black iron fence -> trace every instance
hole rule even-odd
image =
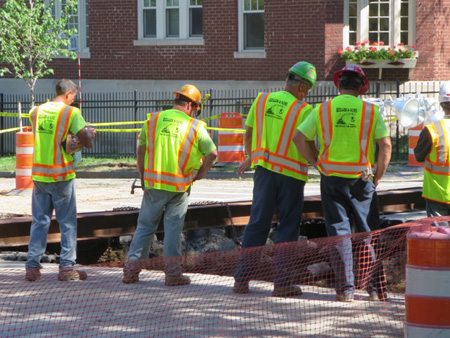
[[[172,104],[173,96],[171,92],[158,93],[154,92],[148,93],[135,91],[122,93],[83,93],[81,105],[82,113],[86,121],[93,123],[134,122],[145,121],[148,113],[170,108]],[[212,89],[202,92],[203,95],[210,94],[212,99],[205,102],[203,114],[200,118],[212,117],[225,112],[237,112],[243,114],[247,113],[254,99],[259,92],[281,90],[281,88],[260,88],[258,89],[221,90]],[[93,149],[83,151],[83,155],[97,157],[134,157],[136,153],[136,140],[137,132],[98,132]],[[433,82],[409,83],[405,85],[398,82],[385,83],[375,82],[364,96],[366,98],[394,99],[404,95],[420,93],[425,96],[435,98],[437,97],[439,85]],[[397,120],[387,122],[393,143],[392,161],[406,161],[408,154],[408,137],[407,130],[400,126]],[[28,112],[30,108],[30,100],[29,95],[5,95],[0,93],[0,112],[18,112],[18,102],[21,102],[23,112]],[[310,92],[305,101],[313,105],[317,104],[332,98],[337,95],[337,91],[332,83],[322,83]],[[1,133],[0,138],[0,156],[11,155],[15,154],[15,133]],[[18,127],[18,118],[2,116],[0,120],[0,130]],[[104,128],[121,130],[132,128],[141,128],[142,123],[105,127],[97,127]],[[53,94],[35,96],[37,105],[53,98]],[[207,121],[208,127],[218,127],[218,119],[212,119]],[[211,130],[211,135],[216,145],[218,141],[218,134],[217,130]],[[30,125],[28,119],[23,119],[23,125]]]

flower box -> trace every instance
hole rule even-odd
[[[359,66],[362,68],[414,68],[416,65],[417,59],[399,59],[394,61],[388,60],[374,60],[366,59],[357,63],[353,61],[348,60],[347,59],[346,64],[354,64]]]

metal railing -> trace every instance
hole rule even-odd
[[[136,92],[110,93],[83,93],[82,107],[82,113],[86,121],[96,123],[144,121],[148,113],[170,108],[172,104],[173,96],[172,92]],[[202,118],[214,116],[226,112],[237,112],[243,114],[247,113],[253,101],[259,92],[280,90],[283,88],[259,88],[257,89],[218,90],[211,89],[201,93],[204,94],[211,94],[211,100],[205,102]],[[93,149],[83,151],[83,155],[97,157],[134,157],[136,153],[136,133],[98,132]],[[374,82],[363,98],[371,98],[394,99],[404,95],[420,93],[426,97],[437,98],[439,83],[433,82],[407,83],[406,85],[399,82]],[[407,130],[399,125],[397,121],[387,122],[390,131],[393,144],[392,161],[406,161],[408,154],[408,137]],[[29,95],[6,95],[0,93],[0,112],[17,112],[19,102],[21,102],[23,112],[28,112],[30,108],[30,100]],[[316,89],[310,91],[306,98],[307,102],[313,105],[329,100],[337,95],[337,91],[333,83],[320,83]],[[15,140],[14,133],[2,133],[0,137],[0,156],[11,155],[15,154]],[[0,130],[11,128],[18,126],[17,118],[7,117],[0,117]],[[53,98],[54,94],[36,95],[36,104],[40,104]],[[115,126],[110,128],[140,128],[142,124]],[[218,127],[218,119],[212,119],[207,122],[209,127]],[[216,145],[218,140],[218,134],[217,130],[211,130],[211,135]],[[24,118],[23,125],[30,125],[29,121]]]

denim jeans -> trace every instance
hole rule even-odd
[[[129,249],[128,260],[130,261],[149,258],[149,248],[164,211],[164,257],[181,256],[181,242],[180,237],[183,229],[184,221],[188,206],[190,189],[186,192],[182,193],[153,189],[145,189],[140,212],[138,219],[138,224]],[[172,258],[167,260],[170,264],[166,266],[166,274],[175,276],[181,274],[181,259]]]
[[[77,235],[77,215],[76,204],[75,183],[73,179],[68,181],[50,183],[46,183],[35,181],[32,196],[32,221],[28,251],[28,258],[26,264],[27,269],[41,267],[40,260],[45,251],[47,243],[47,237],[53,212],[54,209],[57,222],[58,220],[61,236],[60,267],[65,268],[71,267],[75,265],[76,257]]]
[[[277,243],[281,243],[297,241],[299,237],[304,197],[304,191],[305,181],[300,180],[277,173],[258,166],[255,171],[254,178],[253,199],[249,224],[245,229],[242,244],[242,249],[235,273],[235,278],[237,282],[248,282],[254,275],[254,269],[258,263],[259,259],[259,254],[257,250],[246,250],[246,248],[261,246],[265,245],[269,234],[275,209],[278,208],[279,216],[279,225],[277,229]],[[276,287],[288,286],[292,284],[290,272],[292,263],[289,259],[289,245],[278,245],[275,249],[275,272],[274,283]]]
[[[321,196],[326,228],[328,236],[343,236],[342,240],[337,240],[330,253],[331,263],[335,274],[336,284],[336,293],[341,294],[352,294],[355,289],[353,267],[353,251],[351,237],[352,231],[351,220],[353,220],[357,232],[368,232],[379,229],[380,221],[375,187],[372,181],[365,182],[360,179],[353,179],[321,175]],[[373,238],[369,236],[361,242],[366,259],[365,266],[370,270],[368,290],[370,292],[382,287],[384,276],[382,264],[376,261],[376,256],[371,243]]]

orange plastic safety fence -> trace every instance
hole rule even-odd
[[[136,262],[135,267],[141,269],[138,283],[123,284],[123,262],[94,265],[80,267],[88,273],[86,281],[62,282],[57,280],[58,268],[51,266],[41,270],[42,278],[34,282],[25,281],[23,269],[1,269],[0,274],[0,337],[289,337],[403,337],[405,317],[405,269],[407,261],[407,235],[411,229],[432,223],[430,219],[387,228],[376,232],[357,234],[347,237],[320,238],[254,248],[182,256],[184,273],[191,278],[191,285],[165,286],[164,268],[173,259],[153,258]],[[356,288],[353,302],[337,301],[335,288],[339,281],[333,269],[338,269],[337,250],[344,243],[350,243],[350,253],[343,259],[353,267]],[[303,294],[291,297],[273,297],[274,281],[280,278],[280,272],[302,288]],[[234,275],[239,263],[244,275],[251,278],[248,293],[233,293]],[[379,288],[388,293],[390,298],[380,300],[366,291],[373,280]],[[377,256],[375,263],[371,259],[371,247]]]

